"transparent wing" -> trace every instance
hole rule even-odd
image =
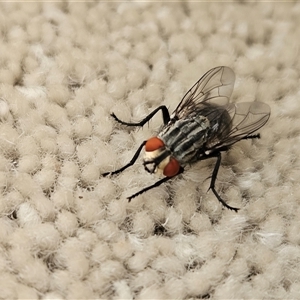
[[[208,149],[212,148],[217,149],[225,146],[229,146],[242,139],[250,135],[265,125],[268,120],[270,116],[270,108],[267,104],[260,102],[247,102],[243,103],[232,103],[227,106],[226,110],[228,114],[223,123],[220,114],[216,116],[215,120],[211,120],[211,122],[214,122],[220,126],[216,126],[216,133],[212,135],[213,137],[207,144]],[[231,119],[231,122],[226,121]]]
[[[173,113],[171,117],[181,118],[197,110],[201,109],[204,103],[207,103],[219,106],[223,106],[228,104],[230,97],[232,93],[235,80],[235,76],[233,71],[229,67],[221,66],[210,70],[201,77],[192,87],[185,95]]]

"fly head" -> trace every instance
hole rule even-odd
[[[178,174],[181,168],[179,162],[171,155],[171,151],[166,148],[163,141],[157,137],[153,137],[148,140],[145,145],[145,153],[144,160],[143,164],[146,171],[150,173],[161,173],[167,177],[172,177]]]

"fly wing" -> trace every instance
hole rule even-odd
[[[171,117],[183,118],[183,117],[201,109],[204,103],[220,106],[228,104],[230,97],[232,93],[235,80],[235,76],[233,71],[229,67],[221,66],[210,70],[201,77],[192,87],[185,95],[173,113]]]
[[[242,139],[250,135],[265,125],[268,120],[270,116],[270,107],[266,104],[262,102],[246,102],[242,103],[232,103],[228,105],[226,109],[231,120],[231,122],[228,122],[222,126],[218,130],[218,135],[207,143],[207,147],[211,149],[217,149],[225,146],[229,146]]]

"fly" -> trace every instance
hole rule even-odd
[[[135,163],[141,151],[145,146],[145,153],[143,164],[146,171],[150,173],[162,172],[165,177],[153,184],[128,197],[129,202],[135,197],[161,184],[182,173],[185,165],[211,158],[216,158],[216,163],[213,170],[209,187],[222,205],[231,210],[238,211],[238,209],[227,204],[216,191],[215,184],[221,161],[221,152],[226,151],[235,143],[244,139],[260,138],[260,134],[252,134],[266,124],[270,116],[270,108],[267,104],[260,102],[229,103],[235,80],[234,72],[229,67],[221,66],[210,70],[199,79],[184,96],[174,112],[170,115],[166,105],[159,106],[140,122],[130,123],[122,121],[112,112],[111,116],[118,122],[127,126],[143,126],[159,111],[161,110],[164,124],[158,135],[142,142],[130,162],[121,168],[112,172],[105,172],[103,176],[120,173]]]

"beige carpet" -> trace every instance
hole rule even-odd
[[[300,108],[300,3],[266,3],[144,2],[106,3],[0,3],[0,183],[0,299],[300,299],[300,194],[299,190]],[[232,98],[234,102],[262,101],[271,106],[271,119],[261,130],[262,139],[241,141],[224,154],[216,185],[217,190],[227,203],[240,208],[238,214],[223,208],[211,191],[207,191],[215,160],[203,161],[186,168],[186,172],[175,179],[128,202],[125,198],[156,181],[157,177],[144,171],[141,156],[136,164],[119,175],[104,177],[100,174],[123,166],[130,160],[141,143],[157,133],[162,122],[160,113],[143,129],[130,129],[115,123],[110,116],[111,111],[124,121],[139,121],[162,103],[173,111],[186,91],[209,69],[221,65],[230,66],[236,74],[236,82]]]

